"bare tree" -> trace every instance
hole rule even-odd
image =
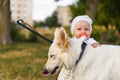
[[[98,6],[100,0],[87,0],[86,5],[86,14],[88,14],[93,20],[95,18],[97,10],[97,6]]]
[[[0,44],[5,44],[12,43],[11,37],[10,34],[10,0],[0,0]]]

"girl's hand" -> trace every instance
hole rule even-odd
[[[98,43],[94,43],[90,45],[93,45],[91,46],[95,48],[101,45]]]

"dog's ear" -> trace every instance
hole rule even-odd
[[[58,34],[59,32],[59,28],[56,28],[54,34],[54,40],[57,39]]]
[[[68,35],[63,27],[59,28],[61,29],[56,28],[55,32],[55,36],[54,40],[57,42],[58,46],[63,48],[68,47],[69,39]]]

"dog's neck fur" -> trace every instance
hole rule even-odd
[[[62,59],[64,59],[62,61],[64,65],[66,68],[67,69],[71,69],[75,67],[77,59],[78,59],[81,51],[81,43],[79,39],[72,38],[74,39],[70,39],[69,47],[68,48],[65,52],[66,53],[62,55]],[[65,60],[64,58],[65,56]]]

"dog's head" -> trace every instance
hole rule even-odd
[[[67,56],[71,53],[69,52],[72,52],[72,46],[73,48],[72,44],[73,45],[71,40],[68,35],[64,29],[64,28],[61,27],[60,29],[56,28],[53,42],[50,47],[49,50],[48,55],[48,59],[45,65],[43,70],[43,74],[44,76],[48,76],[58,72],[61,68],[63,65],[67,68],[70,68],[71,66],[69,64],[75,64],[75,60],[77,59],[73,59],[74,61],[74,63],[73,62],[69,63],[69,56]],[[76,45],[75,43],[76,47],[78,44]],[[78,50],[76,49],[75,49],[76,51]],[[74,57],[74,54],[73,55]]]
[[[58,29],[57,27],[55,31],[53,43],[51,45],[49,49],[48,55],[48,59],[44,67],[43,72],[44,75],[47,76],[51,75],[59,71],[59,70],[63,65],[63,61],[62,63],[61,57],[64,56],[60,54],[64,54],[64,51],[67,50],[69,42],[69,38],[66,32],[63,28]]]

